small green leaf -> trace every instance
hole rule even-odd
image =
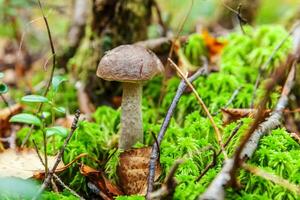
[[[2,83],[0,83],[0,94],[3,94],[7,92],[8,90],[8,86],[6,84]]]
[[[66,137],[68,133],[68,130],[65,128],[61,126],[53,126],[55,127],[51,127],[46,129],[46,133],[47,137],[49,137],[53,135],[58,135],[64,137]]]
[[[66,113],[66,109],[63,107],[54,107],[54,110],[61,113],[65,114]]]
[[[35,95],[29,95],[22,97],[22,98],[21,100],[25,102],[31,102],[40,103],[44,103],[49,102],[48,98],[44,97],[45,96]]]
[[[56,76],[54,76],[52,80],[52,86],[54,91],[57,92],[59,87],[61,83],[67,80],[64,76],[58,75]]]
[[[22,114],[18,114],[11,117],[9,121],[12,122],[20,123],[31,124],[36,126],[40,126],[42,125],[42,121],[36,116],[31,114],[24,113],[20,113]]]

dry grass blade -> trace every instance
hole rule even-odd
[[[215,131],[217,140],[221,148],[223,154],[226,160],[228,157],[225,150],[224,146],[222,142],[222,139],[221,134],[213,118],[205,104],[201,98],[198,93],[193,86],[188,80],[186,77],[175,63],[169,58],[168,59],[168,60],[171,64],[176,70],[180,75],[181,77],[192,90],[197,100],[201,106],[204,110],[208,117]]]
[[[173,54],[173,52],[175,48],[176,42],[179,38],[180,34],[181,33],[186,22],[192,10],[194,4],[194,0],[191,0],[191,3],[186,15],[185,16],[183,20],[179,26],[178,30],[175,37],[172,40],[172,42],[169,53],[168,54],[168,59],[171,59]],[[163,85],[161,90],[161,94],[159,100],[159,105],[160,105],[164,94],[165,94],[167,78],[166,75],[164,75],[163,80]],[[169,66],[169,62],[167,62],[167,66],[164,68],[168,68]]]
[[[159,131],[157,138],[157,143],[155,142],[153,146],[150,158],[149,169],[148,183],[147,192],[147,197],[145,198],[149,199],[150,197],[149,196],[152,191],[153,191],[153,187],[155,175],[155,169],[156,163],[158,159],[159,150],[159,146],[166,132],[175,109],[181,97],[187,86],[188,85],[182,79],[180,83],[178,86],[176,93],[168,110],[164,120]],[[197,70],[192,76],[187,79],[191,82],[192,82],[202,75],[208,73],[207,68],[206,66],[203,67]]]
[[[293,192],[297,193],[297,195],[300,195],[300,186],[295,184],[291,183],[287,180],[274,174],[270,174],[270,173],[262,169],[246,163],[243,163],[242,166],[243,168],[256,176],[258,176],[270,181],[287,189]]]

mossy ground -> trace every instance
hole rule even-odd
[[[205,77],[200,77],[193,83],[196,89],[208,107],[211,113],[215,113],[227,103],[233,93],[237,88],[242,87],[236,98],[229,107],[236,108],[249,108],[251,102],[254,85],[259,69],[268,59],[276,47],[288,33],[281,26],[261,26],[256,29],[249,27],[245,27],[245,35],[238,31],[229,34],[225,39],[228,43],[221,56],[219,72],[212,73]],[[219,156],[216,166],[207,173],[199,182],[194,182],[205,167],[212,159],[212,151],[200,151],[208,146],[212,146],[215,150],[219,150],[211,124],[194,97],[192,93],[186,93],[182,97],[161,145],[160,162],[163,168],[162,180],[177,158],[184,158],[185,162],[181,164],[176,174],[179,184],[175,190],[174,199],[194,199],[203,192],[222,167],[223,157]],[[81,153],[88,153],[90,157],[104,162],[112,153],[116,147],[116,136],[119,130],[120,116],[120,111],[102,105],[93,115],[94,122],[80,121],[79,126],[69,144],[64,155],[64,162],[68,163]],[[288,134],[285,129],[281,127],[271,132],[261,140],[258,149],[248,162],[276,174],[298,185],[300,181],[300,146]],[[165,114],[174,96],[180,80],[174,77],[168,81],[167,92],[161,104],[157,103],[159,98],[162,78],[156,78],[145,86],[143,101],[143,115],[146,147],[154,143],[151,132],[157,134]],[[295,199],[300,198],[293,193],[271,182],[255,176],[242,170],[239,175],[239,179],[243,187],[240,191],[227,190],[227,199]],[[75,163],[61,177],[75,190],[86,195],[87,190],[84,177],[79,173],[78,167]],[[119,152],[117,152],[107,163],[100,165],[90,158],[83,158],[82,162],[93,167],[105,169],[108,177],[117,183],[116,169]],[[277,52],[268,67],[268,72],[285,59],[291,48],[291,40],[287,40]],[[231,141],[226,149],[229,155],[232,155],[236,146],[252,119],[244,118],[244,123],[236,135]],[[219,113],[213,117],[218,126],[223,131],[223,142],[227,139],[238,122],[232,123],[224,127],[221,120],[221,114]],[[67,194],[58,194],[46,192],[45,199],[75,199]],[[48,152],[54,155],[65,138],[55,137],[56,148],[49,146]],[[272,108],[276,103],[279,94],[274,92],[268,107]],[[42,145],[40,131],[35,131],[32,137]],[[23,128],[18,135],[19,139],[23,138],[27,131]],[[116,199],[141,199],[144,197],[127,197],[123,196]],[[262,89],[257,92],[262,95]]]

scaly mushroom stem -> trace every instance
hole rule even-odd
[[[129,149],[137,142],[143,142],[143,133],[142,114],[141,110],[142,90],[142,83],[133,83],[123,82],[123,93],[122,102],[121,109],[122,107],[121,120],[121,133],[119,141],[119,148],[125,150]]]

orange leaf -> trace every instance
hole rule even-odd
[[[226,41],[222,42],[220,41],[216,38],[211,35],[210,34],[207,30],[203,30],[202,33],[205,43],[209,51],[210,58],[221,53],[222,50],[227,43]]]

